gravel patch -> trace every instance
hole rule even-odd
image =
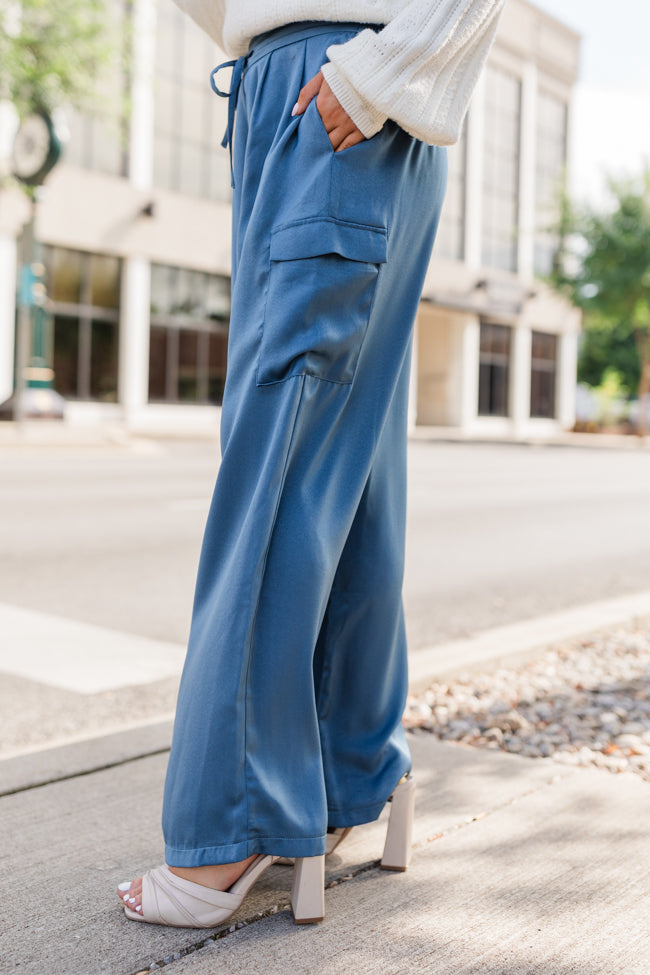
[[[438,738],[483,748],[498,749],[530,757],[548,757],[563,763],[598,767],[614,773],[630,771],[650,782],[650,632],[630,628],[555,647],[533,662],[487,674],[464,676],[452,681],[433,683],[426,691],[408,698],[404,724],[414,732],[435,734]]]

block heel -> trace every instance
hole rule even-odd
[[[291,896],[291,904],[295,924],[303,924],[321,922],[324,918],[324,855],[314,857],[296,858],[294,867]]]
[[[380,866],[382,870],[404,872],[410,863],[411,853],[413,820],[414,816],[415,779],[409,774],[403,779],[398,784],[389,800],[391,804],[390,813],[384,849]]]

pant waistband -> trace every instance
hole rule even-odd
[[[231,185],[234,189],[234,174],[232,160],[232,143],[236,105],[240,86],[244,71],[248,66],[277,49],[308,38],[324,34],[358,32],[367,28],[377,31],[381,30],[384,25],[347,22],[308,21],[289,24],[256,36],[251,42],[248,53],[235,60],[223,63],[213,70],[210,77],[212,87],[216,94],[229,99],[227,127],[221,145],[229,148],[231,173]],[[229,67],[233,69],[229,91],[223,91],[217,86],[216,78],[221,70]]]
[[[277,49],[308,38],[324,34],[359,32],[364,29],[371,29],[377,32],[383,29],[384,24],[376,24],[349,22],[304,21],[306,22],[291,23],[256,36],[251,40],[246,60],[248,65]]]

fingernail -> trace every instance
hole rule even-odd
[[[118,890],[122,891],[126,891],[130,889],[131,883],[129,882],[125,882],[118,885]]]
[[[292,117],[299,113],[299,103],[297,102],[294,106],[291,113]]]

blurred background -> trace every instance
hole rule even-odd
[[[7,400],[25,375],[25,364],[54,370],[26,377],[28,387],[51,380],[67,424],[117,424],[138,432],[214,431],[225,378],[229,306],[230,189],[228,156],[219,146],[225,128],[227,101],[215,96],[208,83],[210,70],[226,56],[169,0],[98,0],[88,5],[88,23],[80,23],[69,0],[58,0],[59,38],[45,22],[41,7],[6,2],[7,35],[19,48],[15,59],[5,56],[0,83],[6,95],[0,114],[0,164],[4,175],[0,213],[0,403]],[[612,43],[611,16],[604,3],[509,0],[486,72],[474,96],[460,143],[449,150],[450,178],[440,231],[416,326],[410,422],[482,437],[547,437],[570,429],[634,429],[642,351],[635,330],[648,328],[624,299],[607,309],[589,284],[561,254],[584,251],[585,207],[607,212],[616,202],[605,175],[636,180],[641,195],[650,134],[640,120],[647,116],[650,77],[642,41],[649,16],[628,0],[621,5],[634,29],[624,45]],[[30,203],[11,176],[17,165],[14,139],[20,113],[24,117],[40,103],[67,128],[63,154]],[[21,290],[15,286],[31,231],[46,294],[46,327],[39,358],[16,333]],[[62,46],[87,53],[79,62],[58,57]],[[557,281],[568,265],[573,280]],[[30,56],[39,61],[39,70],[28,70]]]
[[[1,747],[5,754],[101,730],[138,724],[171,712],[186,640],[201,533],[218,464],[218,425],[227,362],[230,256],[230,166],[221,144],[228,105],[209,88],[209,71],[227,57],[169,0],[90,1],[81,12],[72,0],[49,4],[3,2],[0,59],[0,404],[0,689]],[[635,0],[621,0],[613,26],[611,6],[598,0],[509,0],[488,65],[474,95],[459,144],[449,149],[449,183],[441,224],[415,327],[410,405],[410,515],[405,596],[411,653],[497,626],[650,588],[647,504],[650,468],[644,437],[650,387],[650,184],[646,168],[650,147],[650,68],[645,48],[650,16]]]

